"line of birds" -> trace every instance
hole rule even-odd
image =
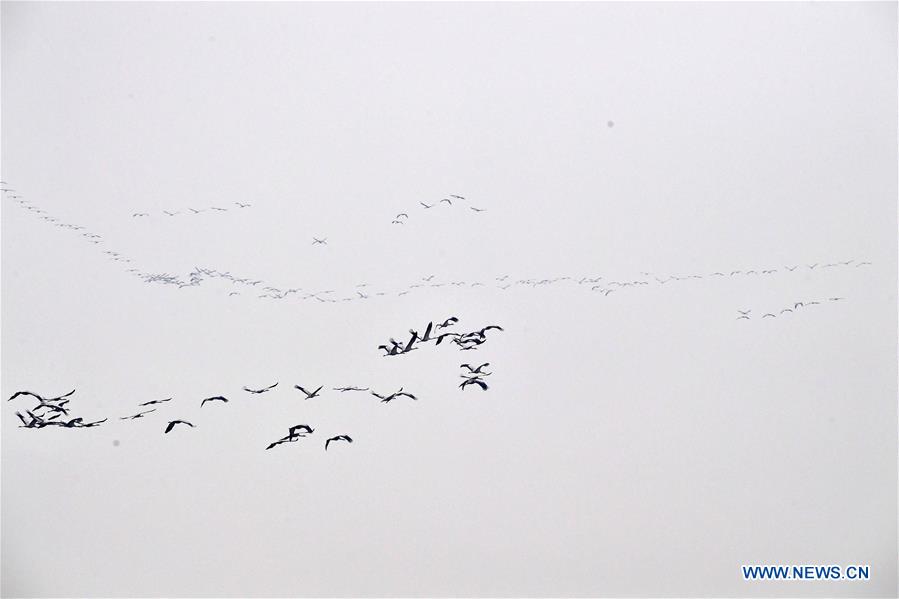
[[[830,297],[825,300],[815,300],[797,301],[792,304],[792,307],[788,306],[783,308],[778,311],[764,313],[760,318],[775,318],[779,316],[796,312],[803,308],[823,304],[824,301],[831,302],[843,301],[846,298],[840,297]],[[737,310],[738,315],[735,320],[751,320],[751,316],[752,310]]]
[[[199,209],[188,207],[186,211],[177,211],[173,212],[166,210],[162,210],[161,213],[169,217],[172,217],[184,214],[185,215],[191,216],[203,213],[209,211],[225,212],[230,209],[216,206],[210,206],[210,207]],[[145,212],[132,213],[132,218],[141,218],[151,216],[151,213]],[[239,209],[248,208],[252,206],[251,204],[238,202],[234,202],[234,205]]]
[[[453,207],[455,202],[467,201],[466,197],[456,194],[449,194],[448,196],[430,204],[419,200],[419,205],[426,210],[431,209],[437,206],[442,206]],[[395,224],[404,225],[408,220],[410,215],[406,212],[400,212],[392,219],[391,224]],[[469,205],[468,208],[472,211],[478,213],[485,212],[485,209]]]
[[[363,289],[367,284],[357,286],[341,298],[337,290],[314,291],[296,287],[286,288],[269,284],[261,279],[234,276],[230,272],[196,267],[184,277],[165,272],[151,272],[131,266],[124,271],[146,283],[171,285],[181,289],[201,286],[207,279],[224,279],[234,286],[239,285],[251,290],[256,289],[258,298],[283,300],[293,296],[304,301],[313,300],[320,303],[332,303],[367,300],[373,297],[404,296],[423,288],[462,287],[486,287],[487,283],[480,281],[434,281],[434,274],[393,291]],[[838,267],[858,268],[872,265],[871,261],[858,261],[851,259],[836,262],[786,265],[781,268],[740,269],[688,275],[655,275],[649,272],[640,272],[641,278],[617,280],[607,280],[602,276],[585,276],[579,277],[563,276],[539,279],[531,278],[511,280],[509,275],[495,277],[493,284],[497,289],[508,290],[514,286],[534,288],[562,283],[577,284],[606,297],[617,291],[654,284],[665,285],[669,283],[721,277],[754,276],[770,276],[778,273],[793,272],[800,268],[810,271],[821,271]],[[26,199],[5,183],[0,188],[5,197],[16,202],[26,210],[57,226],[78,232],[85,241],[92,244],[106,243],[102,236],[79,225],[61,221]],[[132,266],[133,260],[122,253],[108,250],[103,252],[110,261]],[[327,238],[313,237],[312,245],[327,245]],[[242,295],[240,290],[226,290],[228,297]],[[446,200],[465,200],[464,196],[451,195]],[[399,213],[398,217],[408,218],[407,213]]]

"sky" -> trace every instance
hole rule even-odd
[[[0,202],[2,395],[25,389],[52,397],[74,389],[73,415],[109,420],[94,428],[19,428],[28,399],[2,403],[2,595],[13,596],[896,596],[897,7],[890,3],[2,3],[0,7],[0,174],[7,190]],[[752,564],[870,564],[869,581],[746,582],[739,567]],[[476,350],[424,343],[406,355],[385,357],[377,346],[451,316],[459,333],[500,324]],[[461,364],[490,362],[489,389],[459,388]],[[367,393],[334,391],[351,384],[386,394],[402,387],[419,399],[383,403]],[[299,422],[317,428],[307,440],[264,450]],[[153,414],[131,421],[139,403],[170,396]],[[304,401],[296,386],[325,387],[321,397]],[[355,441],[324,450],[324,439],[340,433]],[[163,434],[166,423],[179,417],[196,425]],[[228,404],[199,404],[213,394],[227,396]],[[280,384],[264,395],[242,389]]]

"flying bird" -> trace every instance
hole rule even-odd
[[[392,400],[402,396],[408,397],[413,400],[417,400],[417,397],[409,393],[403,391],[402,386],[398,391],[386,396],[380,394],[373,391],[369,392],[380,399],[382,403],[386,403],[392,401]]]
[[[452,205],[452,201],[449,199],[448,199],[445,198],[440,200],[440,203],[446,202],[447,203],[450,205]]]
[[[325,450],[327,450],[330,442],[335,441],[345,441],[349,443],[353,443],[353,439],[347,435],[337,435],[339,436],[332,437],[326,440],[325,445]]]
[[[152,409],[147,411],[141,412],[132,416],[130,416],[119,418],[122,420],[131,420],[141,418],[145,415],[156,411],[156,409]]]
[[[259,389],[252,389],[245,386],[243,389],[248,392],[255,394],[259,394],[267,392],[277,386],[279,382],[277,382],[269,386]]]
[[[303,424],[291,426],[288,430],[288,437],[291,438],[298,437],[307,434],[312,434],[314,431],[314,429],[308,425]]]
[[[458,322],[458,318],[454,317],[449,317],[449,318],[445,320],[442,324],[438,324],[436,328],[445,328],[454,324]]]
[[[467,385],[475,384],[481,387],[482,390],[487,390],[488,386],[486,382],[479,378],[475,377],[476,378],[469,378],[464,381],[460,384],[460,388],[464,390]]]
[[[222,396],[214,396],[216,397],[211,397],[204,399],[201,403],[201,408],[206,402],[215,401],[221,401],[226,403],[230,400]]]
[[[352,386],[348,386],[350,387],[341,387],[333,388],[333,390],[340,391],[340,392],[355,391],[367,391],[370,389],[368,388],[360,388]]]
[[[424,203],[425,202],[418,202],[426,209],[432,208],[435,205],[433,204],[429,205]]]
[[[251,205],[238,202],[235,202],[235,204],[239,206],[241,208],[250,207]]]
[[[477,207],[471,206],[470,205],[470,209],[476,212],[481,212],[486,211],[485,209],[475,208]]]
[[[311,393],[302,387],[298,385],[294,385],[294,387],[302,392],[306,395],[306,400],[319,396],[319,391],[324,387],[321,386]]]
[[[489,363],[484,363],[480,365],[476,368],[472,368],[472,366],[466,363],[461,365],[460,368],[467,368],[471,374],[478,374],[489,375],[489,373],[483,373],[482,370],[484,367],[489,366]]]
[[[188,425],[193,428],[194,426],[193,424],[187,421],[181,420],[175,420],[169,422],[164,432],[166,434],[174,429],[175,425],[180,424]]]
[[[172,398],[165,398],[167,399],[155,400],[154,400],[146,402],[139,404],[139,407],[147,406],[167,402],[172,400]]]
[[[320,239],[313,237],[313,240],[312,245],[321,244],[323,244],[321,245],[327,244],[327,238]]]

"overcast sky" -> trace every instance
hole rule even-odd
[[[560,595],[894,596],[896,592],[897,15],[895,3],[2,3],[2,179],[15,191],[2,202],[2,390],[61,394],[75,387],[79,417],[110,419],[99,428],[24,430],[15,415],[29,403],[3,402],[2,593],[9,596]],[[465,332],[495,323],[505,327],[474,352],[433,345],[400,357],[382,358],[376,346],[454,314]],[[746,583],[741,564],[871,564],[868,582]],[[238,286],[218,274],[190,287],[145,282],[146,274],[165,273],[186,282],[195,267],[264,282]],[[463,362],[491,362],[490,390],[457,389]],[[411,390],[420,400],[381,404],[371,395],[334,392],[339,385]],[[265,446],[302,421],[318,427],[309,441],[265,452]],[[142,420],[122,421],[142,402],[163,396],[175,399]],[[293,385],[326,387],[321,401],[303,400]],[[346,432],[356,442],[323,451],[325,437]],[[163,436],[165,423],[177,417],[198,425]],[[282,299],[259,297],[264,287],[299,290]],[[240,390],[277,381],[280,387],[259,397]],[[200,399],[222,393],[230,403],[199,408]]]

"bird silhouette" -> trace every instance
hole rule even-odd
[[[155,400],[154,400],[146,402],[139,404],[139,407],[147,406],[167,402],[172,400],[172,398],[165,398],[167,399]]]
[[[306,400],[319,396],[319,392],[324,386],[321,386],[311,393],[302,387],[298,385],[294,385],[295,388],[299,390],[306,395]]]
[[[451,326],[456,323],[458,322],[458,318],[454,317],[448,317],[442,324],[438,324],[436,328],[445,328]]]
[[[220,401],[226,403],[230,400],[222,396],[214,396],[216,397],[211,397],[204,399],[201,403],[201,408],[207,402],[216,401]]]
[[[156,409],[152,409],[147,411],[141,412],[137,414],[120,418],[122,420],[131,420],[141,418],[145,416],[145,415],[156,411]]]
[[[349,443],[353,443],[353,439],[347,435],[338,435],[325,440],[325,450],[327,450],[330,443],[334,441],[345,441]]]
[[[174,420],[169,422],[164,432],[166,434],[172,431],[177,424],[182,424],[187,425],[193,428],[194,426],[193,424],[187,421],[181,420]]]
[[[489,375],[489,373],[483,373],[482,370],[484,367],[489,366],[489,363],[484,363],[480,365],[476,368],[474,368],[470,365],[466,363],[461,365],[460,368],[467,368],[471,374],[478,374]]]
[[[473,378],[469,378],[464,381],[460,384],[460,388],[464,390],[466,386],[473,384],[480,386],[482,390],[487,390],[488,386],[486,382],[479,378],[475,377]]]
[[[323,244],[321,245],[327,244],[327,238],[320,239],[313,237],[313,240],[312,245],[321,244]]]
[[[418,202],[426,209],[432,208],[435,205],[433,204],[429,205],[424,203],[425,202]]]
[[[249,393],[258,394],[264,393],[269,391],[278,385],[278,381],[276,383],[260,389],[252,389],[245,386],[243,389]]]
[[[450,205],[452,205],[452,201],[449,199],[445,198],[440,200],[440,203],[446,202],[447,203]]]
[[[391,401],[399,397],[407,397],[413,400],[417,400],[417,397],[409,393],[403,391],[402,386],[399,390],[389,395],[382,395],[371,390],[371,394],[381,399],[381,403],[386,403]]]

